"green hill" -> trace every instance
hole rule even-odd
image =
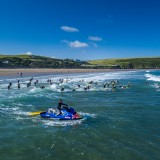
[[[78,62],[71,59],[59,59],[42,56],[30,55],[0,55],[0,68],[81,68],[81,67],[82,64],[86,64],[86,62],[78,61]]]
[[[88,61],[88,62],[90,65],[90,67],[97,68],[111,68],[128,69],[157,69],[155,68],[159,69],[160,67],[160,57],[154,57],[152,58],[130,58],[114,59],[110,59],[96,60]]]
[[[160,57],[146,58],[130,58],[112,59],[95,60],[87,61],[77,61],[70,59],[60,59],[52,58],[44,56],[28,55],[0,55],[0,68],[93,68],[97,69],[95,68],[122,69],[159,69],[160,67]]]

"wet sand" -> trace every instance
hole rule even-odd
[[[107,72],[122,71],[130,71],[128,70],[133,71],[138,69],[50,69],[46,68],[48,69],[0,69],[0,76],[15,76],[20,75],[21,72],[23,76],[32,74],[33,76],[34,72],[36,74],[53,74],[68,73],[85,73],[89,72],[87,73],[94,72]]]
[[[23,75],[30,74],[35,74],[33,73],[40,74],[50,74],[54,73],[52,74],[65,73],[77,73],[92,72],[104,72],[113,71],[110,69],[0,69],[0,76],[16,76],[20,74],[21,72]]]

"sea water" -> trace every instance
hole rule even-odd
[[[15,77],[1,77],[0,82],[0,160],[27,160],[31,159],[38,160],[95,160],[159,160],[160,158],[160,71],[149,70],[147,71],[120,71],[100,73],[89,73],[49,75],[33,75],[33,80],[30,87],[25,87],[31,76],[25,76],[21,78]],[[59,99],[63,99],[63,102],[74,108],[84,118],[74,121],[66,121],[50,120],[42,118],[39,115],[30,117],[29,112],[44,111],[52,107],[56,107]],[[116,82],[116,87],[104,87],[104,84],[112,82]],[[21,88],[17,89],[17,80],[20,79]],[[10,90],[6,89],[10,81],[12,85]],[[52,80],[52,85],[47,82],[48,78]],[[35,87],[34,82],[39,79],[39,82]],[[89,88],[85,92],[84,88],[89,85]],[[62,87],[64,87],[64,91],[60,92]],[[59,81],[63,78],[63,84]],[[39,88],[44,85],[44,89]]]

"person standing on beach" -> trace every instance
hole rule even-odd
[[[23,72],[22,74],[22,72],[20,73],[21,72],[17,73],[19,76],[20,77],[22,77]]]

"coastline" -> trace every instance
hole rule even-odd
[[[97,72],[108,72],[112,70],[108,69],[54,69],[48,68],[40,69],[42,68],[34,69],[28,69],[30,68],[25,69],[21,69],[17,68],[18,69],[0,69],[0,77],[4,77],[7,76],[11,77],[15,77],[20,75],[21,72],[23,76],[34,76],[34,74],[38,75],[49,74],[65,74],[69,73],[67,74],[78,73],[82,73]]]
[[[14,69],[5,69],[1,68],[0,71],[0,76],[16,76],[20,74],[21,72],[24,76],[27,75],[32,74],[33,76],[34,72],[36,74],[53,74],[70,73],[82,73],[99,72],[106,72],[123,71],[127,71],[144,70],[148,70],[146,69],[54,69],[50,68],[38,69],[28,69],[30,68],[24,69],[18,69],[20,68]]]

